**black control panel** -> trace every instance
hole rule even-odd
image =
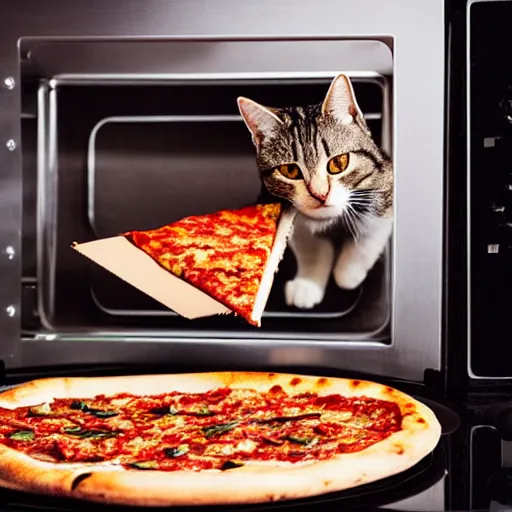
[[[469,209],[469,251],[470,332],[469,360],[471,373],[476,377],[501,378],[512,377],[512,259],[512,66],[510,57],[512,53],[512,2],[493,1],[472,3],[468,26],[470,41],[468,79],[470,86],[468,119],[469,123],[468,195]]]

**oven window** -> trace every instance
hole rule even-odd
[[[236,98],[243,95],[268,106],[306,105],[321,102],[335,73],[316,70],[254,71],[197,73],[189,69],[178,77],[155,72],[159,64],[146,59],[150,72],[114,73],[121,45],[84,44],[74,48],[81,60],[65,61],[70,49],[57,44],[37,46],[31,53],[33,61],[25,69],[23,88],[24,115],[23,126],[25,211],[24,228],[24,277],[26,301],[33,303],[24,318],[25,329],[144,332],[161,331],[195,335],[202,332],[228,332],[232,336],[287,336],[294,334],[330,339],[389,340],[390,292],[391,283],[389,250],[377,263],[361,287],[352,291],[341,290],[331,279],[323,302],[309,311],[287,306],[284,299],[284,283],[295,276],[296,264],[293,254],[287,250],[275,280],[263,319],[263,328],[255,329],[234,316],[211,317],[191,321],[182,318],[108,272],[88,262],[71,250],[69,244],[117,235],[125,231],[152,229],[190,215],[198,215],[226,208],[234,209],[256,202],[261,188],[252,140],[238,112]],[[384,76],[377,73],[355,73],[353,80],[356,96],[377,144],[387,149],[390,143],[389,97]],[[122,53],[133,51],[141,63],[142,46],[133,45]],[[164,45],[149,53],[153,59],[166,55]],[[60,73],[66,65],[70,73]],[[194,54],[190,47],[184,54]],[[254,66],[260,65],[256,54]]]

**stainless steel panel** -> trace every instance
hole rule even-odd
[[[236,41],[216,41],[213,33],[208,41],[192,40],[183,41],[172,39],[165,41],[146,40],[118,42],[114,41],[100,42],[75,40],[71,42],[24,38],[21,42],[21,52],[27,56],[23,72],[35,76],[54,77],[58,80],[69,80],[75,77],[89,76],[93,79],[106,80],[110,77],[151,75],[154,79],[170,74],[183,78],[196,79],[206,73],[224,79],[234,73],[245,78],[250,78],[256,75],[264,79],[271,76],[290,77],[305,75],[332,76],[340,69],[352,72],[370,72],[388,75],[393,74],[393,58],[389,46],[384,42],[376,40],[331,40],[303,41],[269,40],[245,41],[240,38]]]
[[[332,37],[382,39],[394,38],[393,130],[394,142],[396,220],[393,245],[393,346],[356,347],[333,346],[320,358],[331,364],[329,357],[336,353],[336,364],[343,367],[421,380],[425,368],[440,369],[441,351],[441,318],[443,165],[444,65],[444,2],[440,0],[362,0],[356,3],[350,0],[320,0],[314,3],[306,2],[263,0],[259,2],[220,0],[214,3],[203,0],[123,0],[112,0],[106,5],[92,4],[86,0],[76,0],[72,5],[62,0],[42,2],[27,0],[0,6],[0,19],[4,20],[4,29],[0,36],[0,72],[17,77],[16,42],[23,36],[50,36],[71,37],[84,36],[129,38],[188,37],[208,34],[212,37],[292,38],[315,39],[320,33]],[[145,352],[161,359],[177,349],[180,343],[123,343],[122,348],[115,342],[92,344],[36,340],[19,345],[10,331],[0,350],[13,356],[10,365],[38,364],[60,360],[107,361],[130,356],[134,360]],[[242,350],[252,344],[249,340],[234,344],[226,340],[223,351],[239,357],[239,363],[257,358],[267,348],[266,362],[272,363],[278,347],[259,345],[249,352]],[[0,122],[0,138],[11,137],[19,139],[19,97],[8,103]],[[8,241],[10,236],[17,247],[20,224],[19,204],[15,204],[1,201],[2,214],[16,212],[15,226],[2,226],[0,241]],[[323,342],[307,342],[304,352],[301,342],[293,344],[284,351],[290,359],[300,359],[300,353],[317,357],[323,349]],[[14,176],[19,175],[19,155],[0,153],[2,169],[8,169],[11,162],[15,165]],[[190,344],[190,357],[209,357],[213,352],[199,353],[204,343]],[[12,278],[5,289],[14,297],[19,281]],[[217,65],[214,58],[207,61],[213,73]],[[8,276],[10,268],[1,270]]]
[[[446,510],[445,501],[445,494],[446,477],[443,478],[434,484],[434,485],[422,492],[404,500],[388,505],[383,509],[389,508],[394,511],[401,510],[411,512],[441,512]]]
[[[14,364],[20,349],[21,295],[21,227],[22,223],[21,122],[21,97],[19,83],[16,40],[6,34],[0,29],[0,219],[0,287],[0,358],[8,365]]]

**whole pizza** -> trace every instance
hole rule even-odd
[[[84,499],[102,503],[150,506],[228,504],[255,503],[300,498],[350,488],[395,474],[412,466],[432,451],[440,440],[441,428],[433,412],[423,404],[394,388],[366,381],[270,373],[225,372],[213,373],[93,378],[58,378],[33,381],[0,394],[0,485],[18,490]]]

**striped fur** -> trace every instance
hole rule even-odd
[[[316,292],[307,291],[315,300],[296,298],[297,293],[286,291],[289,304],[301,307],[312,307],[321,300],[332,266],[336,281],[342,288],[353,288],[359,285],[382,252],[391,233],[393,189],[393,170],[391,161],[376,145],[356,101],[350,81],[346,76],[340,74],[333,82],[323,103],[304,107],[289,107],[281,108],[265,107],[245,98],[239,98],[239,107],[245,122],[252,134],[256,149],[258,166],[264,186],[273,195],[292,202],[300,213],[298,233],[291,241],[300,269],[296,278],[314,282],[318,286]],[[317,238],[314,234],[343,224],[353,237],[344,245],[334,265],[334,252],[325,239]],[[332,158],[343,154],[349,154],[348,167],[342,173],[332,175],[328,171],[328,163]],[[302,172],[301,179],[288,179],[278,171],[280,165],[296,163]],[[322,270],[317,269],[318,265],[305,264],[316,259],[322,262]],[[311,244],[319,247],[323,253],[317,255]],[[290,289],[296,287],[293,283],[286,286]]]

